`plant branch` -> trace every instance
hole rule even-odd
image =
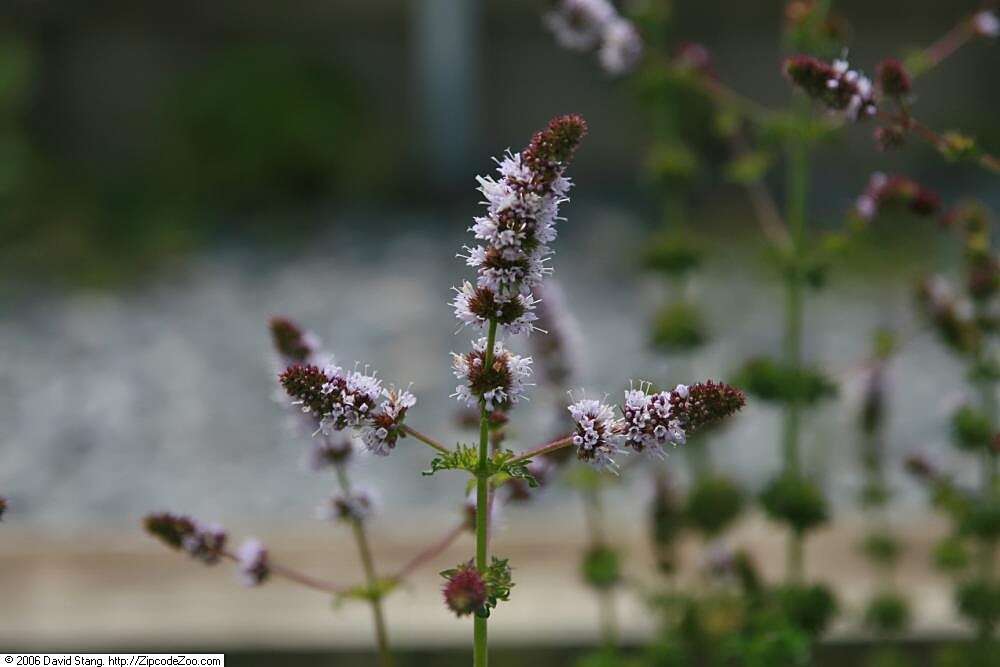
[[[426,444],[439,452],[447,454],[451,452],[449,448],[442,444],[438,441],[430,437],[425,435],[409,426],[404,424],[403,429],[405,433]]]
[[[556,451],[572,444],[573,440],[573,436],[564,436],[522,453],[516,455],[508,461],[508,464],[513,463],[518,463],[529,459]]]
[[[442,537],[417,554],[409,561],[392,577],[393,581],[400,582],[416,570],[442,553],[463,534],[467,530],[468,526],[466,522],[462,521],[452,528]]]
[[[270,573],[303,586],[323,593],[336,594],[345,592],[347,588],[322,580],[318,579],[282,565],[275,563],[269,559],[268,566]],[[235,562],[239,562],[239,558],[231,552],[227,551],[223,551],[221,555],[225,558]]]

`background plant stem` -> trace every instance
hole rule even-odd
[[[789,267],[786,273],[785,349],[787,367],[795,373],[802,365],[803,294],[803,275],[802,266],[804,246],[809,173],[808,146],[805,137],[795,136],[789,140],[787,151],[787,207],[786,218],[791,239]],[[801,472],[800,449],[799,445],[801,409],[799,397],[795,395],[786,407],[783,437],[783,453],[785,473],[797,475]],[[802,541],[803,537],[800,531],[791,531],[789,538],[787,577],[790,581],[799,581],[803,575]],[[809,113],[807,101],[799,100],[806,105],[805,113]],[[805,116],[800,109],[800,118]]]
[[[489,450],[489,412],[485,400],[481,400],[479,458],[476,479],[476,567],[481,572],[486,572],[488,558],[489,482],[488,468]],[[486,667],[488,663],[488,649],[487,618],[475,614],[474,619],[474,667]],[[497,326],[496,319],[490,319],[484,361],[485,368],[492,367]]]
[[[365,529],[362,521],[355,518],[351,520],[352,527],[362,563],[367,587],[373,593],[369,599],[372,610],[376,640],[379,656],[379,664],[383,667],[392,667],[393,661],[390,649],[388,635],[378,577],[375,570],[373,558]],[[337,465],[335,469],[340,487],[345,495],[350,494],[351,490],[350,482],[344,465]]]

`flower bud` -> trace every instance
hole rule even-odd
[[[483,608],[487,599],[487,586],[482,574],[470,563],[465,563],[447,574],[447,582],[443,588],[443,596],[447,607],[459,617],[472,614]]]
[[[145,530],[171,548],[184,550],[194,558],[208,564],[215,564],[223,554],[227,538],[225,530],[219,526],[212,524],[205,524],[185,516],[174,515],[169,513],[155,513],[146,516],[143,521]]]
[[[885,95],[898,98],[905,96],[911,92],[911,80],[903,65],[899,60],[892,58],[888,58],[877,64],[876,73],[879,87]]]
[[[275,350],[284,361],[285,365],[310,363],[318,351],[319,342],[312,334],[301,329],[296,323],[289,319],[281,317],[274,317],[269,322],[269,328]]]

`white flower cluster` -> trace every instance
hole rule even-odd
[[[238,570],[241,582],[248,587],[258,586],[268,578],[270,571],[267,551],[263,544],[257,539],[247,539],[240,547],[237,552]]]
[[[497,300],[493,291],[488,288],[474,286],[471,282],[465,281],[461,288],[453,288],[456,294],[451,304],[454,309],[455,316],[466,326],[483,329],[488,323],[488,316],[497,317],[500,323],[500,331],[506,335],[529,334],[536,329],[534,322],[538,319],[534,311],[538,301],[530,294],[520,293],[505,301]]]
[[[661,458],[665,456],[664,445],[670,444],[675,446],[686,442],[686,434],[677,415],[672,414],[672,400],[675,395],[685,399],[688,395],[688,387],[679,384],[672,392],[647,393],[648,385],[644,384],[638,388],[626,391],[622,409],[625,427],[624,443],[637,452],[646,452],[653,456]]]
[[[621,434],[622,423],[620,419],[616,418],[614,408],[595,399],[582,399],[571,404],[568,409],[576,426],[572,438],[579,459],[598,467],[614,471],[618,468],[612,457],[622,451],[618,446],[622,439]]]
[[[465,354],[453,354],[453,370],[455,377],[462,381],[451,396],[471,407],[477,407],[481,397],[489,411],[517,403],[526,397],[526,389],[530,385],[527,381],[532,372],[532,358],[510,353],[501,342],[497,340],[494,345],[492,365],[488,369],[485,365],[487,338],[483,337],[473,342],[473,350]]]
[[[322,370],[328,379],[321,391],[327,395],[330,406],[327,412],[321,416],[320,431],[327,434],[350,427],[360,427],[373,409],[378,399],[382,396],[383,388],[380,380],[376,377],[356,370],[346,371],[341,367],[330,364]]]
[[[370,452],[379,455],[387,455],[404,431],[403,423],[408,409],[416,404],[416,398],[411,392],[383,386],[382,381],[373,374],[356,370],[348,371],[332,363],[321,370],[315,367],[292,366],[282,376],[282,384],[303,413],[311,416],[319,424],[315,434],[323,440],[313,455],[314,468],[344,461],[350,454],[350,442],[345,443],[338,436],[346,429],[355,429]]]
[[[877,106],[874,97],[874,88],[870,79],[856,70],[851,70],[848,62],[844,58],[832,61],[831,65],[834,75],[826,81],[827,87],[832,90],[846,90],[850,95],[847,105],[844,109],[844,114],[849,120],[856,121],[860,118],[874,116],[877,112]]]
[[[642,55],[643,45],[641,38],[633,24],[621,16],[608,0],[559,0],[553,9],[544,15],[543,22],[554,35],[558,44],[567,49],[583,52],[597,50],[600,63],[607,72],[614,75],[624,74],[634,68]]]
[[[570,180],[560,174],[539,193],[529,186],[538,180],[537,175],[523,163],[521,154],[508,153],[498,164],[499,177],[478,177],[480,192],[485,196],[486,214],[476,218],[470,230],[481,243],[473,247],[466,246],[463,257],[468,265],[476,268],[478,273],[476,284],[464,283],[452,303],[456,316],[463,324],[484,327],[492,316],[498,318],[502,333],[509,335],[531,332],[533,328],[535,300],[531,293],[552,270],[544,264],[552,252],[550,245],[555,239],[559,208],[571,186]]]
[[[387,456],[395,446],[407,410],[417,403],[415,396],[407,390],[398,390],[394,388],[384,390],[384,399],[361,427],[360,432],[362,440],[369,451],[380,456]]]

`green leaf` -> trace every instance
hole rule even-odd
[[[475,475],[478,465],[478,452],[477,447],[470,445],[465,445],[458,443],[455,449],[446,454],[442,454],[432,459],[430,469],[422,472],[423,475],[428,476],[432,475],[439,471],[446,470],[465,470]]]

